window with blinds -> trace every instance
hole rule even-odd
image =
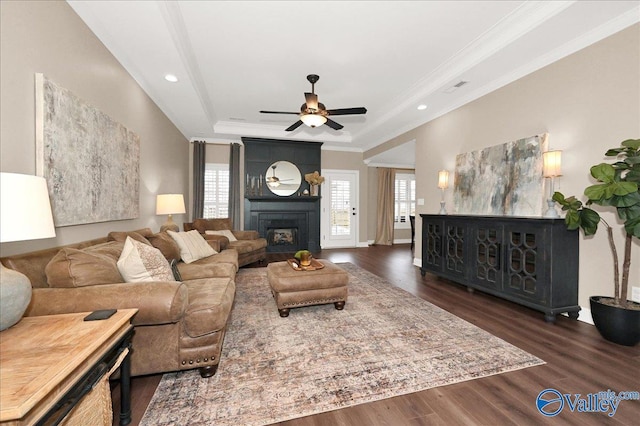
[[[397,229],[410,228],[410,221],[409,216],[415,216],[415,175],[406,173],[397,173],[395,179],[395,186],[394,227]]]
[[[207,163],[205,166],[204,204],[204,209],[203,218],[228,218],[229,179],[228,164]]]

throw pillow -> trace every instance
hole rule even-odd
[[[180,259],[180,248],[176,243],[174,239],[165,232],[160,232],[147,238],[151,243],[154,247],[161,251],[167,260],[176,259]]]
[[[171,268],[168,262],[159,250],[147,244],[142,243],[130,237],[127,237],[120,257],[117,264],[118,269],[126,282],[161,281],[175,281]]]
[[[180,248],[181,259],[188,264],[203,258],[208,257],[217,253],[204,239],[196,229],[188,232],[181,232],[167,231],[169,234],[176,242]]]
[[[122,278],[116,264],[116,259],[103,251],[82,250],[71,248],[63,248],[57,253],[45,267],[45,272],[49,286],[57,288],[66,287],[80,287],[105,284],[123,283]],[[114,243],[113,245],[122,245],[122,243]]]
[[[206,229],[205,234],[210,235],[219,235],[227,237],[227,238],[230,242],[237,241],[237,239],[231,230],[207,230]]]

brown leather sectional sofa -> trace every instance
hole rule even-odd
[[[5,266],[20,271],[30,279],[33,287],[32,299],[25,315],[36,316],[114,308],[118,309],[135,308],[139,310],[133,320],[134,329],[131,374],[139,375],[199,368],[203,378],[215,374],[219,362],[227,323],[235,295],[235,276],[238,269],[238,252],[233,249],[222,250],[217,240],[207,241],[219,253],[188,264],[180,261],[176,264],[182,281],[124,283],[114,275],[113,269],[128,236],[158,248],[167,259],[180,259],[179,248],[167,233],[154,234],[149,228],[128,232],[112,232],[106,237],[70,245],[7,257],[0,259]]]

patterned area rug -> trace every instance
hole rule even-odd
[[[343,311],[336,310],[332,304],[293,309],[287,319],[279,316],[267,282],[266,268],[242,269],[237,276],[237,294],[219,368],[215,376],[202,380],[196,370],[165,374],[142,420],[141,425],[264,425],[473,379],[543,364],[542,360],[419,298],[352,264],[342,263],[342,267],[350,273],[349,297]]]

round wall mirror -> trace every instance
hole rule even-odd
[[[299,170],[293,163],[286,161],[276,161],[267,170],[265,174],[265,180],[267,188],[276,195],[281,196],[289,196],[295,194],[299,189],[301,182],[301,175]]]

